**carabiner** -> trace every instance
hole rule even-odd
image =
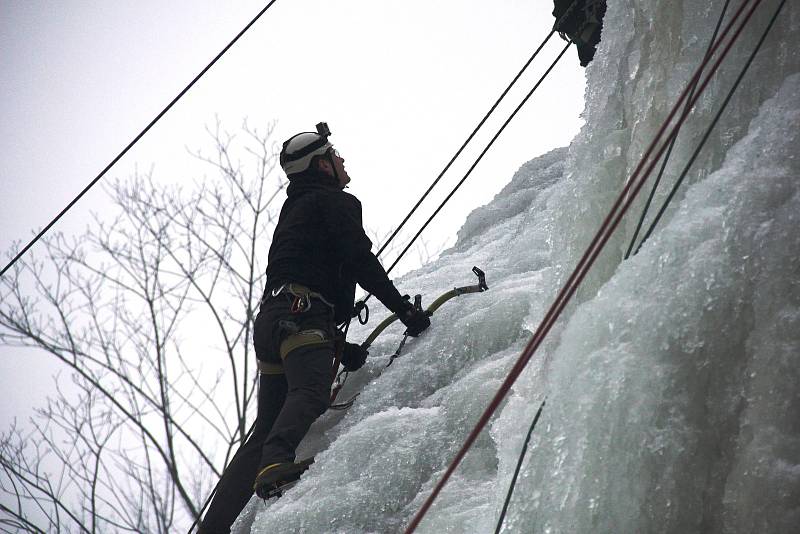
[[[297,314],[307,312],[311,307],[311,301],[307,295],[294,295],[294,298],[290,307],[290,312],[293,314]]]

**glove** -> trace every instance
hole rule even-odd
[[[344,368],[348,372],[352,372],[361,368],[364,364],[368,355],[368,351],[357,344],[346,342],[343,351],[341,362]]]
[[[416,308],[412,305],[409,304],[408,308],[407,308],[398,315],[400,320],[407,328],[408,336],[416,337],[430,326],[431,323],[429,318],[425,311]]]

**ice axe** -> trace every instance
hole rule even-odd
[[[484,271],[474,265],[472,271],[478,279],[478,283],[470,286],[455,287],[436,298],[425,310],[426,315],[431,316],[445,303],[455,297],[467,294],[483,292],[489,289]],[[337,374],[332,390],[330,410],[344,410],[352,406],[358,394],[342,404],[335,404],[335,399],[347,380],[349,372],[344,370]],[[377,337],[392,324],[399,319],[397,314],[392,314],[377,325],[361,345],[364,350],[368,350]],[[390,366],[397,357],[399,357],[409,336],[406,332],[398,348],[390,358],[384,370]],[[422,296],[418,294],[414,298],[414,307],[420,310],[422,309]]]

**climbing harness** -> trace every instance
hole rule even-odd
[[[406,534],[414,532],[440,492],[510,390],[564,309],[635,199],[669,144],[688,115],[684,113],[678,116],[678,110],[688,99],[691,103],[689,110],[696,103],[716,73],[719,67],[763,0],[753,0],[752,5],[725,45],[723,43],[752,0],[744,0],[713,46],[711,53],[702,61],[647,148],[576,267],[566,282],[502,384],[439,481],[405,530]],[[703,71],[715,53],[721,47],[720,57],[712,64],[710,71],[690,97],[690,88],[702,77]],[[676,123],[669,128],[676,116]],[[668,128],[670,133],[663,138]]]
[[[124,149],[57,215],[22,249],[12,259],[0,272],[0,278],[13,265],[79,201],[156,123],[157,123],[217,62],[262,16],[277,0],[271,0],[194,78]],[[189,531],[196,525],[196,520]]]
[[[265,299],[270,297],[275,298],[282,294],[288,295],[291,300],[290,309],[290,313],[295,314],[305,313],[311,309],[312,305],[312,299],[318,299],[332,310],[335,306],[322,295],[300,284],[292,283],[287,283],[265,293],[262,303]]]
[[[475,265],[472,270],[478,279],[478,283],[470,286],[456,287],[439,296],[425,311],[426,315],[431,316],[446,302],[457,296],[473,293],[483,292],[489,289],[484,272]],[[334,404],[336,398],[345,384],[350,373],[344,370],[337,374],[332,390],[330,410],[346,410],[353,404],[358,396],[358,393],[344,403]],[[361,345],[362,349],[367,350],[382,332],[400,318],[393,313],[376,326]],[[398,348],[378,375],[391,365],[400,354],[409,336],[406,331]],[[421,300],[421,295],[416,295],[414,305],[418,310],[422,309]]]

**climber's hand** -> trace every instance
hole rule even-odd
[[[351,372],[358,370],[364,365],[368,355],[368,351],[357,344],[346,342],[343,352],[341,362],[346,371]]]
[[[407,334],[413,337],[416,337],[430,326],[431,322],[429,317],[425,311],[414,307],[409,302],[409,306],[398,315],[400,320],[407,328]]]

